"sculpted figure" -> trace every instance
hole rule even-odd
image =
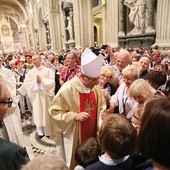
[[[129,16],[130,22],[132,22],[133,23],[135,27],[133,29],[129,34],[139,34],[144,33],[145,29],[146,17],[146,8],[147,10],[146,0],[125,0],[124,2],[124,6],[125,5],[130,8],[130,11]]]
[[[68,23],[68,25],[66,29],[68,30],[70,38],[69,36],[69,40],[72,40],[73,38],[72,26],[72,22],[70,18],[71,17],[67,17]]]

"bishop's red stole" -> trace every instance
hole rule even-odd
[[[92,137],[96,137],[97,129],[97,111],[96,107],[97,103],[94,92],[93,91],[89,93],[79,93],[80,101],[80,111],[83,112],[88,112],[91,116],[86,120],[81,122],[80,132],[80,136],[81,142],[85,141],[87,138]]]

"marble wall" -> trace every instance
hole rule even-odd
[[[169,9],[170,11],[170,5],[169,0],[138,0],[132,5],[129,0],[107,0],[99,1],[99,5],[94,7],[92,5],[92,0],[45,0],[33,1],[29,0],[29,5],[32,10],[32,14],[29,14],[28,29],[26,32],[27,47],[35,49],[36,48],[51,48],[56,49],[80,47],[89,47],[94,45],[94,42],[99,45],[104,44],[109,44],[113,47],[136,47],[140,46],[148,48],[157,45],[161,47],[169,47],[170,37],[170,23],[168,19],[170,16]]]

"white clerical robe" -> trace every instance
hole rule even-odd
[[[42,66],[41,66],[38,68],[35,67],[29,71],[26,75],[24,82],[24,86],[26,89],[28,93],[28,97],[29,97],[33,107],[33,120],[36,126],[39,127],[46,127],[46,129],[49,125],[49,119],[48,108],[54,96],[55,82],[54,72],[49,69],[49,68]],[[37,83],[36,80],[37,75],[38,75],[42,78],[42,82],[41,83]]]
[[[3,121],[5,125],[5,129],[6,127],[8,137],[10,141],[15,143],[21,146],[25,147],[24,137],[23,134],[21,125],[20,110],[18,106],[18,97],[16,94],[16,80],[14,74],[11,70],[8,69],[3,66],[0,69],[0,74],[5,82],[7,86],[10,93],[11,97],[13,101],[12,107],[8,109],[6,114],[3,120]],[[3,135],[2,136],[3,138]]]

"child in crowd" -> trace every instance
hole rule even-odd
[[[88,166],[87,166],[86,170],[134,170],[136,166],[137,164],[138,166],[139,162],[137,155],[131,155],[135,150],[136,143],[137,133],[135,129],[129,121],[123,116],[116,114],[110,114],[104,119],[99,132],[99,143],[104,151],[103,155],[99,157],[99,161],[95,163]]]
[[[86,142],[81,143],[77,148],[75,154],[75,160],[76,160],[78,164],[75,168],[74,170],[84,170],[87,166],[96,162],[99,160],[98,156],[101,155],[101,148],[99,144],[98,143],[97,139],[93,137],[89,138],[88,138],[84,141]]]

